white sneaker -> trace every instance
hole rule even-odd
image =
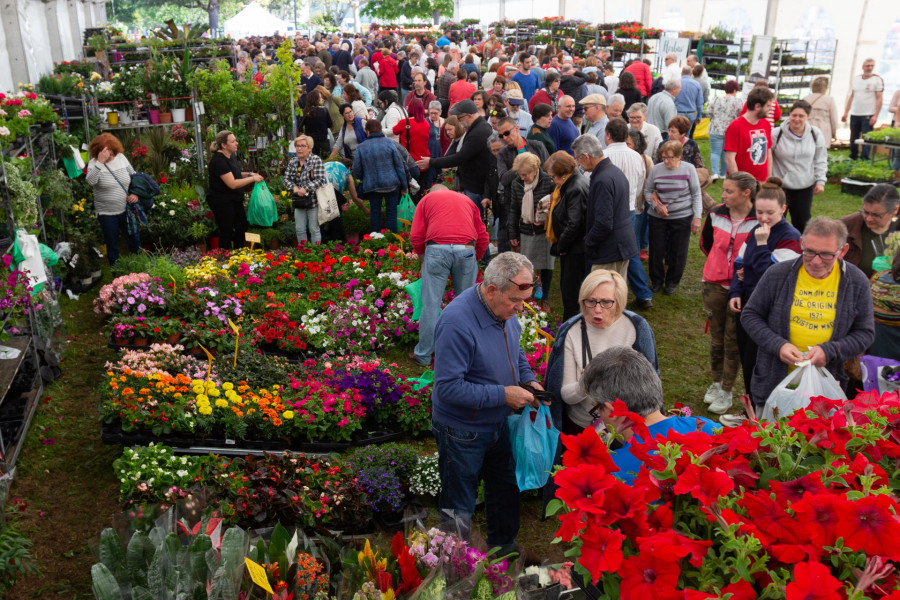
[[[721,390],[715,400],[710,405],[708,409],[710,412],[722,415],[732,409],[733,405],[732,392]]]
[[[744,414],[724,414],[720,416],[719,420],[721,424],[727,427],[738,427],[745,421],[749,418]]]
[[[721,177],[717,174],[712,174],[709,181],[714,182],[720,178]]]
[[[709,388],[704,397],[704,402],[707,404],[711,404],[718,398],[722,391],[721,383],[713,383]]]

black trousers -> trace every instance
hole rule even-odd
[[[571,253],[559,256],[561,269],[560,284],[564,315],[563,320],[567,320],[580,312],[578,300],[581,284],[584,278],[585,268],[585,253]]]
[[[736,336],[745,388],[747,394],[752,396],[751,391],[752,375],[757,359],[758,346],[741,325],[740,316],[738,314],[736,332]],[[754,406],[757,411],[757,417],[760,415],[766,399],[764,398],[758,403],[754,400]],[[742,298],[742,308],[748,302],[749,296]]]
[[[813,193],[815,184],[807,188],[799,189],[784,189],[787,202],[787,208],[790,215],[791,224],[802,233],[807,223],[811,217],[811,207],[813,200]]]
[[[691,235],[692,214],[686,217],[674,219],[662,219],[651,215],[649,217],[649,271],[651,286],[675,287],[679,284],[686,266],[688,252]]]
[[[215,198],[209,198],[208,202],[213,213],[219,234],[219,247],[225,249],[239,248],[243,246],[248,225],[246,214],[243,203],[232,200],[222,200]]]

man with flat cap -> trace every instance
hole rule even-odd
[[[584,108],[584,117],[588,127],[585,133],[595,136],[600,142],[602,147],[606,149],[605,134],[606,126],[609,120],[606,114],[606,108],[607,100],[600,94],[595,93],[587,95],[578,103]]]

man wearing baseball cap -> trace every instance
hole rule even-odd
[[[584,118],[588,123],[588,127],[585,133],[597,137],[604,149],[606,148],[605,137],[606,124],[610,121],[606,115],[606,99],[601,95],[596,93],[587,95],[578,103],[584,107]]]
[[[449,114],[456,116],[467,131],[457,152],[444,157],[422,158],[415,163],[422,171],[431,167],[438,169],[457,167],[457,176],[462,192],[474,202],[482,212],[488,201],[483,197],[484,183],[488,177],[492,156],[487,141],[493,131],[491,126],[478,113],[478,109],[472,100],[466,99],[458,102],[450,108]]]
[[[525,137],[533,124],[532,116],[524,109],[525,101],[524,97],[521,91],[516,89],[511,89],[506,92],[506,104],[508,115],[516,121],[521,135]]]

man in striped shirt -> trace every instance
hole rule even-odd
[[[636,203],[636,198],[642,191],[646,174],[644,159],[625,143],[628,136],[628,125],[621,118],[611,120],[607,123],[605,133],[605,142],[606,146],[604,153],[611,163],[622,171],[629,183],[629,208],[631,215],[633,230],[635,218],[636,208],[643,209],[643,201]],[[647,276],[640,259],[640,255],[636,254],[629,259],[628,270],[628,283],[635,296],[635,307],[642,309],[648,309],[652,307],[652,294]]]

